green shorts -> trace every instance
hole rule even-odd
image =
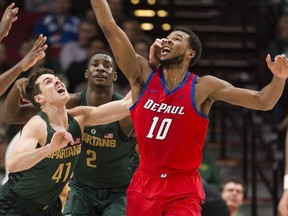
[[[81,188],[71,184],[69,184],[71,190],[68,193],[67,201],[64,210],[63,214],[66,216],[92,216],[90,215],[97,216],[126,216],[126,207],[127,203],[126,194],[127,189],[103,189]]]
[[[61,207],[62,209],[61,200],[58,198],[56,202],[52,202],[48,205],[46,206],[40,206],[31,200],[29,200],[25,198],[20,196],[12,190],[8,184],[6,183],[1,187],[0,192],[0,215],[11,216],[62,216]]]

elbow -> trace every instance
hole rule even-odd
[[[6,168],[8,173],[12,173],[17,171],[16,168],[16,164],[11,161],[12,160],[7,160],[6,163]]]
[[[267,111],[272,110],[275,105],[276,104],[262,104],[259,108],[259,110],[263,111]]]
[[[13,117],[7,115],[3,115],[2,117],[1,115],[1,119],[7,123],[10,124],[16,124],[16,123]]]

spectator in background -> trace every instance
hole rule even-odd
[[[87,47],[90,40],[95,36],[96,36],[97,32],[96,28],[95,23],[92,22],[87,20],[83,20],[80,25],[78,34],[79,36],[77,41],[73,41],[69,42],[64,45],[63,46],[60,52],[59,58],[62,69],[65,74],[66,71],[72,62],[79,62],[87,59],[88,58],[87,53]]]
[[[25,0],[24,3],[24,10],[28,12],[47,12],[51,10],[51,5],[52,0]]]
[[[40,18],[35,27],[34,31],[34,35],[42,34],[48,37],[48,41],[47,42],[49,46],[49,53],[52,57],[57,59],[61,48],[63,45],[71,41],[78,41],[78,32],[80,23],[80,19],[78,17],[74,16],[70,13],[71,4],[71,0],[52,0],[51,9],[48,13]]]
[[[229,178],[225,180],[224,180],[221,186],[220,190],[222,198],[225,200],[228,207],[230,211],[230,216],[242,216],[244,215],[240,213],[240,208],[243,204],[244,198],[244,191],[245,189],[243,181],[238,178]]]

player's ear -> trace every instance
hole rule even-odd
[[[86,68],[85,73],[84,75],[86,80],[88,77],[88,70]]]
[[[192,59],[196,56],[196,52],[194,50],[190,49],[188,53],[189,57]]]
[[[114,72],[113,82],[114,81],[115,82],[117,80],[118,76],[117,72]]]
[[[39,103],[43,101],[43,99],[42,95],[38,94],[39,95],[35,95],[34,98],[35,102]]]

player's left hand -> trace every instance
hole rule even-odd
[[[26,55],[19,63],[22,71],[26,71],[30,68],[34,66],[39,60],[43,59],[46,55],[45,50],[47,49],[48,45],[46,44],[47,38],[46,36],[43,36],[42,33],[34,43],[32,48]]]
[[[279,55],[278,55],[275,57],[273,62],[272,62],[270,54],[268,54],[266,58],[267,65],[274,75],[281,79],[286,79],[288,76],[288,59],[285,54]]]

